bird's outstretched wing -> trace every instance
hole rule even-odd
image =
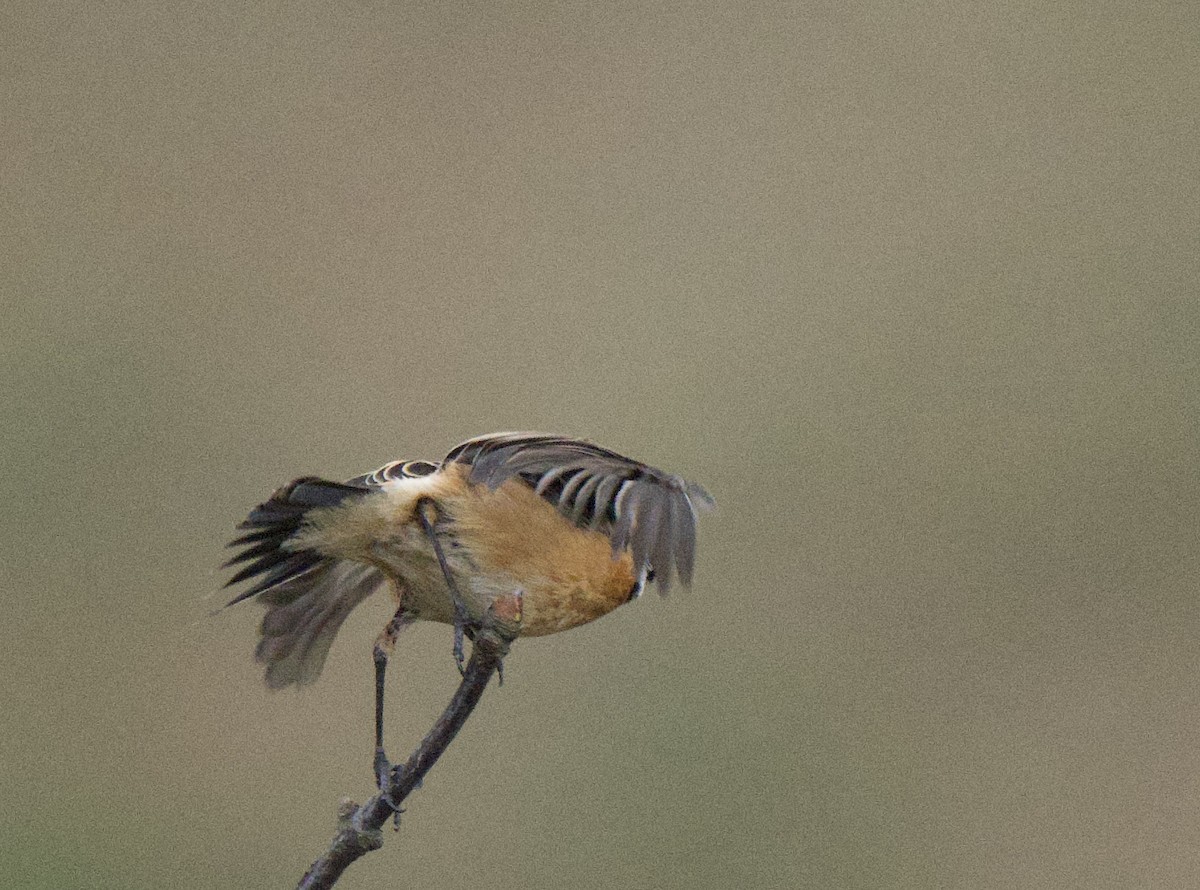
[[[581,439],[534,433],[500,433],[475,438],[458,445],[447,454],[444,462],[470,465],[470,481],[495,488],[514,476],[521,479],[577,526],[609,534],[615,554],[630,548],[636,570],[652,572],[660,592],[665,594],[675,573],[685,585],[690,584],[694,565],[697,511],[713,507],[713,499],[701,486]]]

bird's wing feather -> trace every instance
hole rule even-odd
[[[346,485],[357,486],[367,488],[377,488],[388,482],[408,478],[415,478],[429,475],[437,471],[441,465],[436,462],[421,460],[395,460],[369,473],[364,474],[347,481]]]
[[[615,553],[630,549],[636,570],[652,570],[660,592],[666,593],[676,573],[684,584],[690,584],[694,564],[697,510],[713,507],[713,499],[701,486],[583,440],[536,433],[501,433],[471,439],[453,448],[444,462],[470,465],[470,481],[495,488],[513,477],[521,479],[578,527],[608,533]]]

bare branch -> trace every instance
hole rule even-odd
[[[407,796],[417,787],[451,742],[478,702],[493,673],[499,670],[513,638],[503,619],[509,616],[498,616],[500,621],[487,623],[475,632],[471,657],[460,684],[448,706],[404,765],[394,775],[388,793],[377,794],[360,807],[349,801],[343,801],[339,814],[339,830],[325,853],[312,864],[298,885],[298,890],[325,890],[331,888],[349,865],[365,854],[382,846],[382,828]]]

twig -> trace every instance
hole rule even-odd
[[[493,673],[499,669],[513,637],[503,621],[506,616],[501,616],[501,623],[487,622],[475,632],[471,656],[462,680],[448,706],[393,780],[386,796],[382,791],[360,806],[345,800],[339,812],[339,830],[325,853],[312,864],[298,885],[298,890],[325,890],[331,888],[349,865],[365,854],[382,846],[382,828],[401,803],[417,787],[451,742],[478,702]],[[517,598],[516,605],[518,623],[520,602]]]

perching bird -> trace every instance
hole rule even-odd
[[[396,461],[342,484],[306,476],[284,486],[251,512],[231,546],[242,548],[226,565],[245,564],[226,585],[254,580],[231,604],[256,596],[267,608],[256,653],[272,689],[316,680],[339,627],[353,608],[386,583],[398,608],[376,642],[376,774],[383,787],[382,702],[384,669],[399,630],[415,620],[441,621],[455,626],[455,657],[462,666],[462,633],[471,634],[497,597],[519,597],[520,636],[546,635],[590,622],[638,596],[650,579],[665,593],[675,573],[686,586],[692,580],[697,512],[712,505],[712,498],[698,485],[579,439],[532,433],[500,433],[471,439],[452,449],[442,462]]]

